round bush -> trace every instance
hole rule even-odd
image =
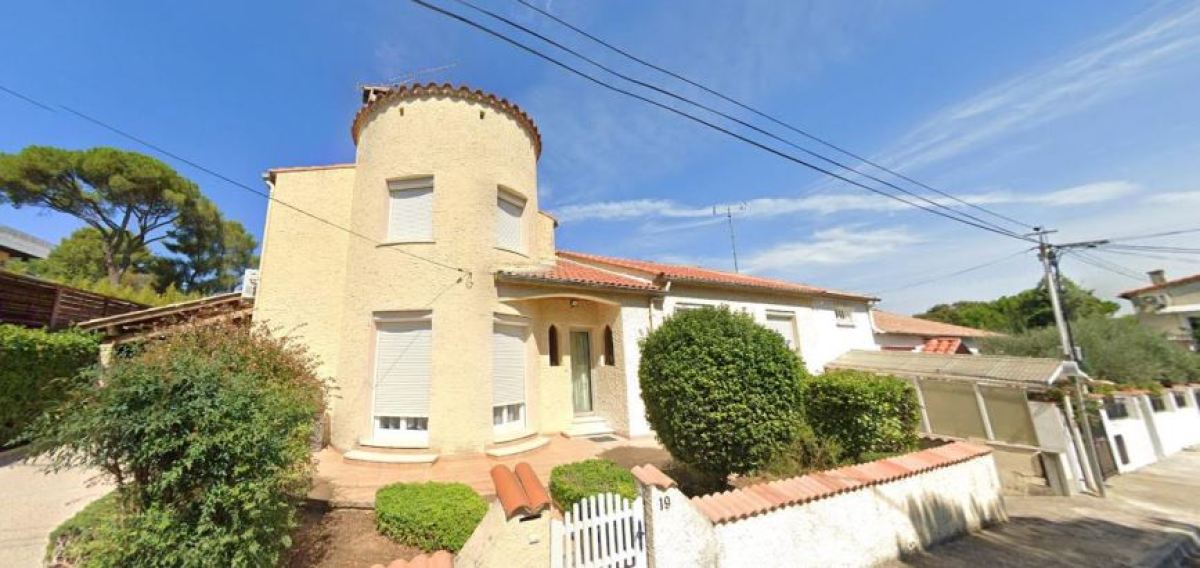
[[[456,552],[463,546],[487,511],[487,503],[467,485],[460,483],[427,482],[423,483],[398,483],[385,486],[377,490],[375,503],[377,527],[380,532],[399,543],[431,552],[443,549]]]
[[[893,377],[858,371],[834,370],[804,381],[803,386],[807,421],[817,436],[835,440],[849,458],[860,460],[872,454],[887,454],[912,450],[917,447],[920,418],[919,402],[915,390],[909,382]]]
[[[800,404],[800,381],[805,375],[801,361],[779,334],[755,323],[750,315],[730,312],[727,308],[706,308],[679,312],[643,339],[639,376],[647,417],[664,447],[677,459],[706,474],[722,479],[733,473],[747,473],[757,469],[790,444],[802,414]]]
[[[551,472],[549,488],[552,497],[559,509],[566,511],[574,504],[592,495],[604,493],[614,493],[632,501],[638,495],[635,480],[630,471],[609,460],[599,459],[590,459],[583,461],[556,466]]]

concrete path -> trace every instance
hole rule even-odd
[[[50,475],[43,474],[39,467],[23,462],[18,451],[0,452],[0,566],[16,568],[37,567],[41,565],[50,532],[89,503],[110,491],[111,486],[91,483],[95,475],[80,471],[71,471]]]
[[[1093,497],[1005,497],[1010,523],[933,548],[930,552],[892,564],[898,566],[945,567],[954,566],[1090,566],[1200,566],[1194,558],[1183,558],[1200,550],[1200,448],[1178,454],[1133,473],[1109,479],[1109,497],[1103,500]]]

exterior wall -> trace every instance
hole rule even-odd
[[[1199,312],[1166,314],[1157,312],[1151,303],[1139,301],[1139,297],[1159,295],[1165,295],[1168,299],[1168,305],[1180,306],[1194,304],[1200,304],[1200,282],[1192,282],[1140,294],[1132,300],[1138,320],[1143,325],[1162,333],[1185,348],[1197,349],[1193,339],[1189,317],[1199,317]]]
[[[1128,417],[1112,419],[1102,406],[1100,413],[1101,420],[1119,472],[1124,473],[1136,470],[1157,461],[1155,447],[1142,405],[1135,396],[1118,396],[1128,411]],[[1117,436],[1121,437],[1129,462],[1125,463],[1121,458],[1116,440]]]
[[[929,471],[730,522],[711,524],[677,488],[664,489],[645,485],[651,565],[661,568],[704,566],[738,567],[789,566],[872,566],[1006,519],[993,458],[989,454]]]
[[[874,336],[876,342],[882,350],[900,350],[915,351],[919,348],[924,345],[925,341],[923,337],[918,336],[883,333],[876,333]]]
[[[1197,410],[1195,398],[1188,392],[1184,399],[1188,404],[1182,407],[1177,406],[1170,391],[1165,391],[1161,396],[1165,403],[1167,410],[1163,412],[1152,412],[1150,416],[1153,427],[1157,433],[1164,456],[1172,455],[1192,445],[1200,444],[1200,414]],[[1150,397],[1155,395],[1146,395]]]
[[[254,304],[253,321],[264,323],[275,332],[294,338],[303,343],[318,360],[320,374],[328,380],[338,376],[341,343],[339,338],[345,289],[348,240],[352,237],[344,231],[272,201],[268,207],[260,264],[260,281]],[[353,166],[291,171],[278,173],[271,188],[272,198],[306,211],[318,211],[331,222],[343,226],[349,223],[350,204],[355,174]],[[339,414],[342,399],[334,395],[328,404],[331,417]]]
[[[551,515],[547,513],[531,519],[515,518],[507,521],[501,505],[497,500],[489,505],[488,511],[454,559],[454,567],[485,568],[500,566],[550,566]]]
[[[838,301],[815,298],[799,298],[792,296],[701,287],[674,283],[664,300],[663,313],[668,316],[674,313],[677,304],[727,305],[734,310],[742,310],[752,314],[757,321],[765,322],[767,310],[795,313],[800,353],[809,371],[815,374],[822,372],[826,364],[852,349],[877,350],[869,314],[869,306],[866,302],[846,300]],[[838,325],[834,311],[835,304],[853,308],[854,327]]]
[[[651,300],[647,299],[641,306],[634,302],[628,302],[621,307],[620,317],[622,326],[621,349],[624,356],[618,363],[623,364],[626,381],[626,397],[628,408],[628,435],[633,436],[645,436],[654,434],[646,418],[645,406],[641,395],[639,371],[641,350],[638,342],[652,331],[656,321],[661,323],[661,310],[655,308]]]

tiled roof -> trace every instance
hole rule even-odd
[[[496,465],[490,472],[494,484],[497,497],[507,518],[536,516],[550,508],[550,497],[530,465],[525,462],[520,462],[513,471],[502,465]]]
[[[1134,296],[1143,293],[1171,287],[1188,284],[1196,282],[1200,282],[1200,274],[1196,274],[1190,276],[1169,280],[1161,284],[1155,284],[1125,291],[1120,293],[1119,297],[1130,299]]]
[[[684,281],[725,286],[746,287],[809,295],[827,296],[868,301],[877,299],[869,296],[780,280],[699,267],[611,257],[585,253],[565,251],[558,251],[558,257],[591,264],[600,264],[644,273],[651,278],[662,278],[675,281]]]
[[[545,281],[543,282],[646,291],[662,291],[661,287],[650,281],[642,280],[586,265],[566,259],[559,258],[553,266],[535,270],[501,270],[496,275],[503,280]]]
[[[883,333],[929,337],[985,337],[1002,335],[997,333],[973,328],[922,319],[877,309],[873,309],[871,313],[876,329]]]
[[[962,347],[962,339],[953,337],[940,337],[938,338],[931,338],[926,341],[920,352],[928,353],[943,354],[954,354],[959,352],[960,347]]]
[[[1030,387],[1046,387],[1061,379],[1065,379],[1066,368],[1063,362],[1055,359],[987,355],[937,354],[920,352],[851,350],[827,364],[827,368],[858,370],[907,377],[916,377]]]
[[[536,156],[540,156],[542,145],[539,131],[531,118],[517,105],[507,100],[477,89],[473,90],[465,85],[455,86],[449,83],[440,84],[432,83],[425,84],[368,87],[364,87],[364,103],[354,118],[351,131],[353,140],[357,144],[360,130],[372,111],[389,102],[397,100],[441,97],[454,98],[489,106],[515,120],[528,134],[533,144]]]
[[[793,506],[876,485],[889,482],[967,461],[991,453],[991,448],[960,442],[954,442],[941,446],[900,456],[782,480],[754,485],[724,492],[690,498],[691,503],[714,524],[733,522],[784,507]],[[641,466],[642,476],[652,469],[655,473],[651,477],[666,476],[652,466]]]
[[[453,556],[449,551],[442,550],[429,554],[420,554],[410,560],[397,559],[386,565],[386,567],[382,564],[375,564],[370,568],[454,568]]]

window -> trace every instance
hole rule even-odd
[[[608,366],[615,366],[615,347],[613,333],[611,327],[606,325],[604,330],[603,341],[603,356],[604,364]]]
[[[493,416],[494,434],[499,437],[515,436],[525,433],[525,348],[526,326],[522,323],[505,320],[495,321],[493,335],[493,376],[492,380],[493,400]]]
[[[677,302],[674,306],[674,311],[678,312],[681,311],[700,309],[706,306],[702,304],[690,303]]]
[[[393,242],[431,242],[433,238],[433,177],[426,177],[417,179],[389,180],[388,187],[390,197],[387,240]]]
[[[498,195],[497,204],[496,229],[496,247],[516,252],[524,252],[523,239],[521,221],[525,205],[525,200],[507,191],[501,190]]]
[[[373,437],[375,442],[419,446],[428,444],[428,416],[431,363],[431,325],[429,312],[395,312],[376,315],[376,336],[373,402],[374,428]]]
[[[561,364],[559,344],[559,335],[556,326],[552,325],[549,327],[547,340],[549,355],[549,361],[551,366],[560,366]]]
[[[797,344],[795,321],[795,317],[793,313],[779,312],[767,312],[766,317],[766,327],[780,334],[784,339],[789,348],[795,349]]]
[[[1154,412],[1162,412],[1166,411],[1166,405],[1163,397],[1159,396],[1151,396],[1150,401],[1152,408]]]
[[[1174,398],[1177,409],[1182,409],[1188,406],[1187,402],[1187,398],[1184,393],[1179,391],[1172,392]]]
[[[849,327],[854,327],[855,323],[853,317],[853,311],[851,308],[844,306],[834,306],[833,310],[835,314],[836,321],[838,326]]]
[[[1105,398],[1104,410],[1108,418],[1112,420],[1127,418],[1129,417],[1129,411],[1127,406],[1123,400],[1118,400],[1111,397]]]
[[[1130,462],[1128,455],[1127,449],[1123,435],[1114,435],[1114,440],[1117,447],[1119,457],[1123,465],[1128,465]]]

